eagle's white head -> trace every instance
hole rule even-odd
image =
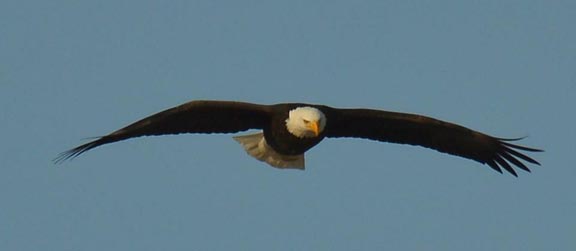
[[[317,137],[324,130],[326,123],[326,118],[324,114],[319,109],[312,107],[299,107],[289,111],[289,116],[286,122],[286,126],[288,131],[292,134],[300,138],[307,137]]]

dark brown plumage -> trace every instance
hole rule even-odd
[[[72,158],[101,145],[136,137],[144,136],[189,133],[233,133],[253,129],[262,129],[266,143],[278,154],[286,156],[300,155],[317,144],[325,137],[354,137],[394,143],[416,145],[434,149],[438,151],[474,160],[488,165],[502,174],[502,168],[517,177],[514,166],[529,172],[530,170],[521,160],[538,165],[537,161],[518,151],[538,152],[542,150],[516,145],[509,142],[518,139],[508,139],[496,138],[458,125],[419,115],[367,109],[339,109],[321,105],[295,103],[264,105],[227,101],[192,101],[182,105],[166,110],[143,119],[103,137],[60,154],[54,161],[59,162]],[[299,107],[313,107],[321,112],[326,126],[316,137],[297,137],[287,130],[287,120],[290,112]]]

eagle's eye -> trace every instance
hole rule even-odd
[[[311,122],[309,120],[303,119],[303,121],[305,124],[309,124]]]

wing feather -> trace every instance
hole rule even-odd
[[[354,137],[394,143],[416,145],[434,149],[441,152],[474,160],[487,165],[498,172],[502,172],[501,168],[516,176],[517,175],[510,163],[526,171],[530,171],[519,159],[535,164],[540,165],[537,161],[517,151],[540,152],[541,150],[513,144],[505,141],[511,141],[519,139],[500,139],[475,131],[459,125],[420,115],[368,109],[333,109],[327,110],[333,115],[329,117],[325,131],[325,137]]]
[[[494,160],[490,160],[486,162],[487,165],[494,170],[500,173],[502,173],[502,171],[500,167],[499,167]]]
[[[73,158],[89,150],[102,145],[136,137],[145,136],[174,134],[187,133],[230,133],[242,131],[250,129],[261,129],[268,124],[270,110],[269,106],[248,103],[228,101],[193,101],[168,109],[145,118],[131,124],[110,134],[62,153],[53,161],[60,162]]]
[[[506,152],[503,152],[499,154],[501,156],[509,162],[510,162],[521,169],[525,171],[530,172],[530,169],[523,163]]]

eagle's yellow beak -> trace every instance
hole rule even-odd
[[[309,129],[313,131],[315,136],[318,136],[320,134],[319,127],[319,121],[311,121],[308,125]]]

